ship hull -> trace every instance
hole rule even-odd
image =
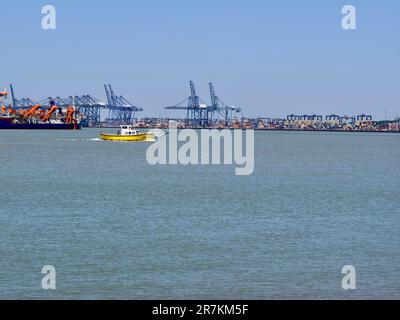
[[[77,124],[54,123],[40,123],[36,124],[22,123],[13,123],[9,121],[1,121],[0,119],[0,130],[4,129],[5,130],[18,130],[16,129],[23,130],[77,130],[81,129],[81,125]]]
[[[7,130],[77,130],[81,129],[81,125],[80,124],[72,123],[13,123],[11,118],[1,118],[0,116],[0,129]]]

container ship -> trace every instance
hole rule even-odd
[[[49,130],[80,130],[83,117],[72,105],[64,109],[55,105],[55,104],[52,100],[48,106],[43,106],[39,104],[32,106],[28,109],[13,109],[11,106],[7,107],[2,103],[2,100],[7,97],[8,93],[6,90],[0,91],[0,103],[1,107],[0,114],[0,129],[17,129],[28,130],[32,129]]]

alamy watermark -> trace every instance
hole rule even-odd
[[[56,270],[54,266],[50,265],[47,265],[42,268],[42,274],[46,274],[45,275],[42,279],[42,289],[47,290],[56,290]]]
[[[356,12],[356,8],[354,6],[350,5],[347,5],[342,8],[342,14],[345,16],[342,18],[342,22],[341,24],[343,29],[346,30],[356,30],[357,28]]]
[[[146,156],[147,162],[152,165],[236,165],[235,174],[239,176],[247,176],[253,174],[255,162],[254,157],[254,130],[232,130],[226,129],[222,130],[212,129],[195,130],[191,129],[183,129],[178,131],[175,124],[171,121],[169,135],[159,135],[156,141],[147,149]]]
[[[343,290],[356,290],[357,286],[356,279],[356,268],[351,265],[347,265],[342,268],[341,272],[344,276],[341,283]],[[42,268],[42,272],[45,276],[42,279],[42,289],[47,290],[56,290],[56,270],[54,266],[50,265],[47,265]]]
[[[42,15],[44,15],[41,22],[42,29],[47,30],[55,30],[57,26],[56,23],[56,8],[52,5],[46,5],[44,6],[43,6],[41,11]]]
[[[349,5],[343,6],[341,11],[344,16],[343,16],[341,21],[341,25],[344,30],[357,30],[357,20],[356,9],[354,5]],[[54,5],[46,5],[42,7],[41,12],[43,16],[42,18],[41,25],[43,30],[54,30],[57,28],[56,13],[56,9]]]
[[[345,290],[355,290],[356,288],[356,269],[354,266],[350,265],[347,265],[342,268],[342,274],[344,274],[345,275],[342,280],[342,288]]]

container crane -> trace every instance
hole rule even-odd
[[[218,113],[224,120],[226,125],[230,124],[229,123],[233,118],[233,113],[239,113],[242,111],[241,108],[237,108],[233,106],[227,106],[216,94],[216,92],[214,86],[212,82],[210,82],[209,85],[211,101],[211,119],[213,119],[215,114]]]
[[[190,96],[181,102],[173,106],[164,107],[167,110],[185,110],[187,114],[186,124],[196,127],[208,127],[214,124],[218,117],[222,117],[227,125],[232,118],[233,112],[241,112],[241,108],[232,107],[228,107],[216,94],[213,84],[210,81],[209,85],[211,100],[211,105],[205,104],[197,94],[193,81],[189,81],[190,92]]]
[[[107,98],[107,103],[100,100],[89,95],[75,96],[70,96],[66,98],[57,97],[55,98],[50,97],[40,101],[36,102],[28,98],[17,99],[14,94],[14,89],[11,83],[10,88],[12,99],[12,109],[16,110],[21,109],[29,109],[39,104],[45,106],[51,105],[52,100],[58,107],[67,109],[70,106],[75,106],[75,112],[78,112],[84,115],[87,125],[92,126],[99,126],[101,123],[101,114],[102,110],[108,111],[110,115],[109,121],[116,123],[131,123],[133,120],[136,112],[143,111],[143,109],[135,106],[122,96],[119,96],[115,94],[111,85],[104,85]]]
[[[121,95],[116,95],[111,85],[109,84],[104,86],[105,90],[108,104],[107,105],[107,109],[109,110],[109,114],[108,121],[116,123],[125,124],[133,122],[136,113],[144,110],[135,106],[131,103],[124,97]]]

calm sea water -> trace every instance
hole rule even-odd
[[[99,130],[87,129],[79,132],[0,131],[0,298],[123,299],[183,299],[222,298],[226,299],[309,298],[400,298],[400,135],[372,134],[256,132],[256,161],[254,175],[247,177],[236,177],[232,166],[149,166],[144,156],[148,143],[119,143],[96,141]],[[343,290],[341,269],[345,265],[354,265],[357,271],[357,290],[349,292]],[[54,265],[57,272],[57,290],[45,291],[41,287],[43,265]]]

